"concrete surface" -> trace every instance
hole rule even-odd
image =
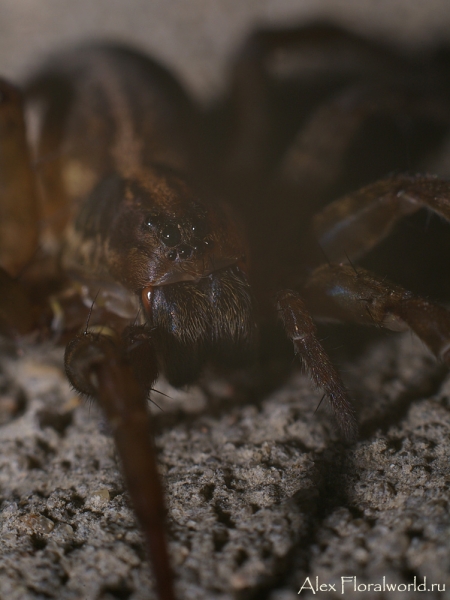
[[[154,410],[158,434],[156,438],[169,506],[169,535],[179,598],[229,600],[236,598],[294,599],[301,586],[321,584],[341,586],[341,577],[356,577],[358,586],[386,582],[391,585],[438,584],[447,590],[421,593],[421,598],[449,598],[450,580],[450,517],[448,511],[450,424],[449,383],[443,370],[409,334],[370,344],[358,360],[346,365],[346,379],[356,398],[362,426],[361,440],[349,449],[337,441],[327,409],[314,412],[321,395],[311,390],[308,380],[296,370],[284,387],[251,404],[230,402],[230,388],[214,383],[219,394],[209,405],[202,390],[195,388],[188,394],[168,390],[171,398],[157,397],[163,412]],[[0,597],[12,600],[150,598],[150,574],[119,470],[113,444],[97,411],[74,396],[60,370],[60,354],[54,349],[36,352],[29,348],[21,361],[3,362],[1,400],[6,424],[0,428],[0,482],[1,498]],[[381,592],[365,591],[364,598],[405,598],[404,592]],[[353,582],[346,584],[345,595],[358,597],[362,591],[352,592]]]

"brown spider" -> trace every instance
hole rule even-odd
[[[429,175],[385,175],[405,168],[400,147],[407,137],[409,168],[424,167],[426,158],[443,140],[450,124],[444,60],[415,65],[408,59],[332,27],[316,26],[303,29],[258,32],[249,39],[236,62],[230,95],[207,112],[195,106],[172,76],[155,62],[129,49],[103,45],[78,48],[51,60],[25,90],[25,110],[15,88],[3,81],[0,92],[0,167],[2,191],[0,210],[0,247],[1,271],[0,328],[12,340],[34,331],[68,340],[65,358],[66,373],[75,390],[98,399],[107,416],[118,447],[132,501],[148,545],[160,600],[175,598],[163,527],[165,508],[149,431],[147,399],[160,372],[176,388],[195,382],[207,365],[232,370],[252,364],[258,358],[259,344],[278,316],[294,349],[315,385],[324,390],[342,435],[351,441],[358,434],[355,414],[341,379],[320,342],[311,316],[327,321],[360,323],[397,330],[409,328],[445,363],[450,366],[450,314],[446,309],[352,264],[370,253],[400,219],[424,207],[450,220],[450,183]],[[367,157],[367,130],[381,149]],[[24,109],[30,124],[27,142],[23,115]],[[322,208],[332,197],[341,198]]]

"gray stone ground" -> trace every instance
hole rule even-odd
[[[154,410],[161,469],[169,503],[169,539],[180,599],[230,600],[241,599],[294,600],[299,589],[314,584],[337,584],[337,593],[319,593],[318,597],[339,597],[341,576],[356,577],[356,586],[372,584],[371,591],[352,592],[353,582],[345,586],[345,596],[390,599],[412,597],[413,592],[375,592],[374,584],[411,584],[446,585],[446,592],[430,591],[420,593],[420,598],[450,598],[450,519],[448,508],[450,429],[450,382],[443,370],[410,334],[373,341],[358,359],[342,366],[357,404],[361,425],[361,441],[349,448],[338,442],[327,409],[314,413],[321,394],[311,390],[308,380],[295,370],[285,386],[256,401],[233,402],[233,389],[225,383],[214,382],[216,397],[210,402],[198,387],[185,394],[158,385],[172,396],[156,398],[163,411]],[[2,363],[0,407],[4,424],[0,428],[0,493],[1,497],[0,598],[15,600],[58,599],[62,600],[151,599],[151,578],[112,444],[96,408],[77,399],[62,375],[60,352],[50,348],[45,352],[26,347],[21,360]]]

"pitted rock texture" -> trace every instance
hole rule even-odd
[[[222,600],[264,598],[271,600],[293,600],[306,579],[336,585],[339,592],[328,592],[326,597],[339,597],[341,576],[355,577],[358,585],[378,584],[384,576],[389,584],[423,583],[445,585],[447,590],[421,592],[421,598],[446,598],[450,587],[450,520],[448,508],[450,425],[450,390],[445,371],[410,334],[373,341],[358,358],[340,365],[357,404],[361,425],[361,439],[350,448],[339,441],[325,403],[315,412],[322,393],[312,390],[307,378],[295,369],[285,385],[255,400],[233,402],[233,387],[219,381],[209,386],[220,393],[210,401],[199,387],[183,393],[156,385],[170,396],[153,395],[161,410],[153,409],[160,468],[168,498],[168,532],[179,597]],[[94,405],[79,399],[63,378],[60,350],[28,349],[22,359],[2,362],[2,396],[9,410],[0,431],[0,481],[1,499],[0,596],[14,600],[151,598],[152,579],[107,425]],[[378,592],[365,590],[364,598],[406,597],[402,592]],[[348,583],[345,594],[361,597]],[[300,595],[313,597],[305,588]]]

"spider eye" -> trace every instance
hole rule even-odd
[[[202,220],[197,220],[192,223],[191,228],[192,233],[196,239],[203,239],[206,235],[206,229],[205,224]]]
[[[181,233],[176,224],[167,224],[161,229],[160,234],[164,244],[167,246],[172,247],[178,245],[181,241]]]
[[[157,214],[149,214],[145,217],[144,222],[145,226],[150,227],[155,227],[159,226],[161,221],[161,217]]]

